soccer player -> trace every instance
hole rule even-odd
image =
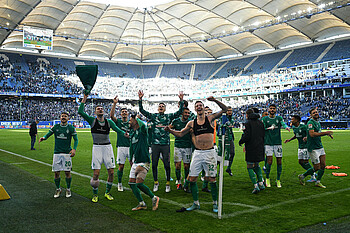
[[[171,192],[170,185],[170,138],[169,133],[163,129],[170,124],[173,120],[181,115],[183,107],[183,97],[184,95],[181,91],[179,94],[180,103],[180,107],[178,111],[174,113],[167,114],[163,113],[166,111],[166,107],[164,103],[160,103],[158,106],[158,113],[150,113],[143,108],[142,103],[142,99],[144,95],[143,91],[140,90],[138,93],[139,97],[139,111],[146,117],[151,120],[152,124],[152,130],[151,128],[152,136],[152,141],[151,145],[152,153],[152,170],[153,174],[154,184],[153,192],[157,192],[159,187],[158,176],[158,163],[161,153],[163,157],[163,162],[166,173],[166,179],[167,179],[165,192]]]
[[[275,155],[277,162],[277,178],[276,183],[278,188],[282,188],[280,178],[282,171],[282,148],[281,131],[281,127],[289,131],[290,131],[289,127],[285,124],[281,116],[276,116],[276,104],[270,104],[268,111],[269,115],[261,119],[264,124],[266,132],[265,135],[265,153],[267,157],[266,170],[266,187],[271,187],[270,177],[270,173],[271,167],[273,160],[273,155]]]
[[[194,138],[193,144],[196,146],[190,166],[190,172],[188,177],[190,182],[191,191],[194,202],[192,206],[186,209],[188,211],[196,210],[200,208],[198,196],[198,189],[196,181],[200,172],[204,169],[207,177],[209,177],[213,202],[213,212],[218,212],[217,199],[217,187],[216,183],[217,167],[217,159],[216,152],[214,148],[213,138],[214,136],[214,129],[212,124],[213,120],[219,118],[223,112],[226,112],[227,108],[224,104],[217,100],[212,95],[206,100],[215,102],[222,110],[209,116],[205,116],[204,109],[204,104],[200,101],[196,101],[195,106],[195,110],[197,113],[197,117],[188,123],[185,128],[180,131],[176,131],[166,126],[166,130],[177,137],[182,137],[193,130]]]
[[[71,183],[72,179],[71,175],[72,165],[72,159],[75,155],[78,144],[78,139],[77,134],[75,129],[73,125],[68,124],[69,116],[68,112],[62,112],[60,116],[60,124],[55,124],[44,137],[39,138],[39,143],[47,139],[54,134],[55,139],[55,143],[53,159],[52,170],[54,173],[54,180],[56,187],[54,198],[58,198],[61,192],[60,183],[60,172],[65,171],[67,189],[66,190],[66,196],[67,198],[71,197]],[[73,136],[74,142],[73,150],[71,147],[71,140]]]
[[[37,125],[39,122],[40,121],[37,120],[33,121],[30,125],[29,136],[30,134],[31,140],[31,150],[37,150],[34,147],[36,141],[37,133]]]
[[[299,163],[306,171],[312,167],[309,162],[309,158],[310,158],[307,152],[307,129],[306,125],[299,121],[301,121],[301,117],[297,115],[293,115],[291,119],[292,127],[294,133],[293,137],[284,141],[284,143],[287,143],[295,139],[299,140],[298,141],[298,157]],[[316,181],[315,177],[314,177],[309,181],[312,182]]]
[[[117,132],[117,160],[118,168],[117,172],[118,182],[118,191],[123,191],[122,179],[123,175],[124,166],[126,161],[126,158],[129,158],[129,154],[130,140],[122,134],[119,132]],[[115,115],[115,109],[118,102],[119,100],[117,95],[113,100],[113,104],[112,106],[110,115],[112,120],[115,122],[116,126],[126,132],[128,132],[129,128],[128,112],[127,108],[121,108],[120,111],[121,119],[116,118]],[[131,161],[129,161],[130,163],[131,165]]]
[[[264,143],[265,129],[263,123],[259,119],[259,114],[254,112],[251,108],[246,111],[246,116],[247,122],[245,123],[245,127],[241,138],[239,142],[239,145],[245,144],[245,159],[247,164],[247,168],[249,176],[254,186],[252,193],[255,194],[265,189],[263,182],[263,178],[261,169],[258,163],[264,160]],[[258,182],[256,179],[257,176]]]
[[[114,174],[115,162],[112,145],[111,145],[109,137],[110,129],[111,128],[118,133],[124,134],[124,136],[128,137],[127,133],[117,127],[113,121],[109,119],[105,119],[104,114],[104,110],[102,106],[98,105],[95,108],[96,118],[88,115],[84,111],[84,107],[88,96],[84,93],[84,97],[79,107],[78,113],[90,124],[91,128],[91,132],[93,140],[92,157],[92,161],[93,177],[90,182],[93,189],[93,195],[92,202],[98,202],[98,195],[99,179],[100,171],[102,163],[104,164],[108,172],[108,177],[106,187],[105,196],[109,201],[114,199],[110,193],[112,187]]]
[[[234,120],[232,116],[233,112],[232,107],[228,106],[227,109],[226,115],[227,117],[227,121],[224,126],[222,123],[222,119],[218,120],[218,128],[220,128],[226,126],[227,133],[226,131],[225,134],[225,141],[228,142],[229,142],[230,146],[228,149],[229,157],[229,164],[226,170],[227,173],[231,176],[233,176],[231,169],[231,168],[235,154],[234,135],[233,130],[232,130],[234,126]],[[222,146],[221,138],[219,138],[219,148],[223,147]]]
[[[177,182],[177,189],[180,190],[182,189],[181,176],[181,161],[183,161],[184,167],[184,174],[186,179],[187,179],[189,172],[189,168],[191,160],[192,150],[191,136],[190,133],[189,133],[182,137],[175,137],[174,158],[175,166],[175,170]],[[186,126],[189,121],[190,111],[186,106],[183,110],[182,116],[173,120],[170,126],[171,128],[175,130],[180,131]]]
[[[159,202],[159,197],[155,196],[151,191],[148,186],[143,183],[146,177],[148,171],[150,167],[150,156],[149,154],[147,128],[145,124],[140,120],[136,118],[136,114],[132,114],[129,123],[131,128],[130,131],[130,137],[131,141],[130,148],[130,159],[133,163],[130,171],[129,180],[129,184],[131,188],[133,193],[136,197],[139,203],[136,207],[132,209],[133,211],[147,209],[147,207],[141,195],[140,190],[149,196],[152,200],[152,210],[157,210]]]
[[[321,125],[319,121],[319,114],[316,108],[311,108],[309,112],[311,117],[307,124],[308,131],[307,136],[307,149],[313,164],[313,168],[309,168],[305,173],[298,176],[301,184],[305,185],[304,179],[307,175],[311,175],[317,171],[317,180],[314,186],[322,188],[327,188],[320,182],[323,175],[326,164],[325,159],[326,161],[326,154],[321,141],[321,136],[330,136],[333,140],[333,131],[329,131],[321,132]]]

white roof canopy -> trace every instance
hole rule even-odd
[[[129,59],[143,61],[164,59],[171,60],[194,59],[215,59],[226,56],[247,54],[258,51],[276,49],[292,45],[316,41],[343,35],[350,34],[350,0],[331,1],[327,0],[197,0],[177,0],[153,7],[140,9],[130,7],[110,5],[85,1],[69,0],[8,0],[0,6],[0,43],[3,48],[17,48],[22,47],[22,26],[29,26],[45,28],[54,30],[54,52],[85,56],[100,57],[112,59]]]

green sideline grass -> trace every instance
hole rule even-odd
[[[251,194],[252,185],[249,179],[241,147],[236,144],[236,154],[232,169],[235,176],[231,177],[224,173],[223,212],[225,218],[220,220],[197,212],[176,213],[175,210],[180,207],[161,200],[165,199],[189,206],[192,201],[192,195],[176,190],[175,181],[171,185],[172,191],[165,194],[165,173],[161,161],[159,165],[159,173],[160,189],[156,194],[161,198],[159,210],[155,211],[147,210],[132,213],[131,209],[138,204],[131,191],[119,192],[114,186],[111,192],[115,199],[112,203],[102,198],[106,186],[101,184],[99,192],[100,203],[128,216],[163,231],[178,232],[284,232],[345,216],[350,214],[350,185],[348,177],[336,177],[331,174],[333,170],[326,170],[321,182],[328,187],[325,189],[316,188],[311,182],[302,187],[298,181],[297,175],[304,172],[297,160],[297,140],[283,145],[283,158],[282,189],[277,189],[272,181],[272,187],[256,195]],[[52,160],[54,141],[53,137],[36,146],[37,151],[30,151],[30,138],[27,130],[0,130],[0,149],[9,151],[50,164]],[[350,174],[350,161],[349,157],[350,145],[350,131],[335,131],[334,140],[323,136],[323,142],[327,155],[327,165],[336,165],[342,167],[338,171]],[[73,171],[86,175],[91,176],[92,172],[90,167],[91,159],[92,140],[88,130],[78,130],[79,144],[76,157],[73,158]],[[6,153],[0,151],[0,160],[9,163],[13,163],[20,168],[53,183],[53,175],[50,167]],[[73,174],[72,191],[88,198],[93,194],[88,179]],[[211,194],[200,192],[201,210],[211,213]],[[124,173],[123,180],[124,187],[128,187],[127,183],[130,166],[126,164]],[[153,189],[152,174],[150,170],[145,183]],[[250,208],[243,205],[250,205],[264,208],[258,211],[244,212]],[[271,181],[276,178],[276,166],[275,159],[271,171]],[[283,140],[291,137],[292,133],[283,130],[282,136]],[[106,180],[106,171],[103,167],[100,179]],[[111,135],[112,142],[115,146],[116,135],[113,131]],[[147,205],[151,207],[151,202],[148,197],[144,197]],[[47,130],[39,130],[39,136],[46,134]],[[237,142],[242,132],[235,132]],[[172,177],[175,178],[174,166],[172,161]],[[202,183],[200,180],[198,184],[200,189]],[[61,182],[64,187],[65,182]],[[48,195],[48,199],[53,197]]]

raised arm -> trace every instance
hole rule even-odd
[[[143,91],[141,90],[140,89],[138,93],[139,97],[139,111],[146,117],[150,119],[151,119],[152,115],[152,114],[145,110],[144,109],[142,105],[142,99],[144,95]]]
[[[216,99],[212,96],[211,96],[206,99],[209,101],[211,101],[216,103],[221,109],[221,111],[215,113],[208,116],[208,120],[210,121],[214,121],[213,120],[218,118],[223,114],[221,113],[225,113],[227,110],[227,106],[218,100]]]
[[[115,116],[115,112],[116,106],[119,100],[117,95],[116,97],[115,95],[115,99],[114,97],[113,102],[110,114],[111,119],[115,122],[117,122],[117,118]]]
[[[180,100],[179,106],[179,110],[176,112],[172,114],[169,114],[171,119],[172,120],[178,117],[182,114],[183,110],[184,101],[183,100],[184,95],[182,91],[180,91],[178,96]]]
[[[185,128],[184,127],[181,131],[177,131],[172,129],[168,126],[165,127],[165,131],[169,132],[170,133],[177,137],[182,137],[189,133],[190,131],[193,127],[193,120],[189,122],[188,122]]]
[[[85,93],[84,96],[82,100],[78,110],[78,114],[82,116],[90,125],[92,124],[95,118],[91,116],[90,116],[84,112],[84,109],[86,101],[88,96]]]

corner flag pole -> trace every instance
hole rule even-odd
[[[221,219],[222,219],[222,202],[223,184],[223,170],[224,164],[225,158],[224,160],[225,152],[225,128],[224,124],[227,122],[226,113],[223,113],[222,116],[221,126],[222,142],[222,152],[221,156],[218,156],[220,164],[219,179],[219,187],[218,206],[218,218]],[[223,120],[226,119],[226,121]]]

